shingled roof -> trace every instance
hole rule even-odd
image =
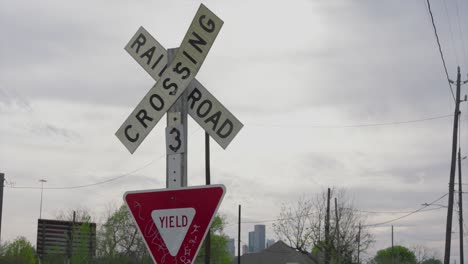
[[[283,242],[279,241],[271,246],[257,253],[248,253],[241,256],[241,264],[301,264],[318,264],[318,261],[316,257],[309,253],[301,252],[295,249],[290,247]],[[237,258],[236,256],[231,264],[237,264]]]

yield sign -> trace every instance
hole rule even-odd
[[[225,193],[225,189],[224,185],[211,185],[207,186],[202,186],[188,187],[177,189],[168,189],[133,191],[124,193],[124,199],[141,234],[155,262],[159,264],[189,264],[193,262],[204,239],[222,199]]]

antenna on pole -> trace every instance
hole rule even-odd
[[[42,179],[38,181],[41,182],[41,192],[40,207],[40,214],[39,219],[43,218],[42,217],[42,208],[43,192],[43,184],[48,181],[44,180],[46,179]]]

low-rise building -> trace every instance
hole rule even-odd
[[[312,254],[305,252],[301,252],[295,249],[290,247],[283,242],[279,241],[274,244],[268,248],[256,253],[251,253],[245,254],[241,256],[241,263],[244,264],[318,264],[318,258]],[[232,262],[232,264],[237,264],[237,257],[235,257]]]

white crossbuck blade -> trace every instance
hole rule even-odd
[[[201,5],[172,63],[168,67],[167,51],[141,26],[124,49],[158,82],[150,90],[115,134],[129,151],[133,153],[170,107],[177,100],[184,90],[188,89],[187,103],[188,107],[188,112],[197,123],[204,128],[215,141],[225,149],[244,125],[194,78],[201,66],[221,27],[223,22],[203,5]]]

